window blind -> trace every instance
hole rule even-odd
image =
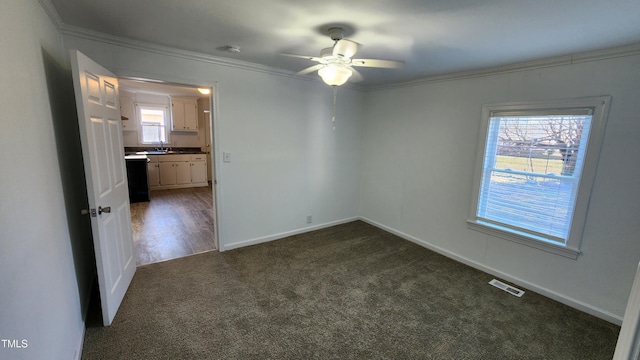
[[[524,111],[518,112],[496,112],[491,114],[483,163],[483,170],[477,212],[477,219],[494,225],[511,229],[517,232],[523,232],[555,242],[565,244],[568,237],[580,179],[592,117],[592,109],[577,108],[573,109]]]
[[[140,122],[142,129],[142,143],[155,143],[166,142],[166,129],[165,108],[157,108],[145,106],[140,106],[139,112],[140,114]]]

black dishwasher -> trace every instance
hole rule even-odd
[[[150,201],[148,182],[147,163],[149,160],[146,155],[132,155],[130,156],[125,156],[129,193],[130,203]]]

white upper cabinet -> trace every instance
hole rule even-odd
[[[121,94],[120,99],[120,109],[121,115],[122,129],[126,131],[133,131],[137,129],[136,123],[135,110],[135,97],[124,94]]]
[[[174,98],[171,99],[172,105],[172,131],[179,131],[198,132],[198,122],[197,99],[193,98]]]

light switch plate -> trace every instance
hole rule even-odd
[[[226,162],[227,163],[231,162],[231,154],[228,152],[223,152],[223,162]]]

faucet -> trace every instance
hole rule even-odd
[[[160,139],[160,143],[161,147],[157,150],[161,151],[165,150],[164,149],[163,141],[161,140]]]

